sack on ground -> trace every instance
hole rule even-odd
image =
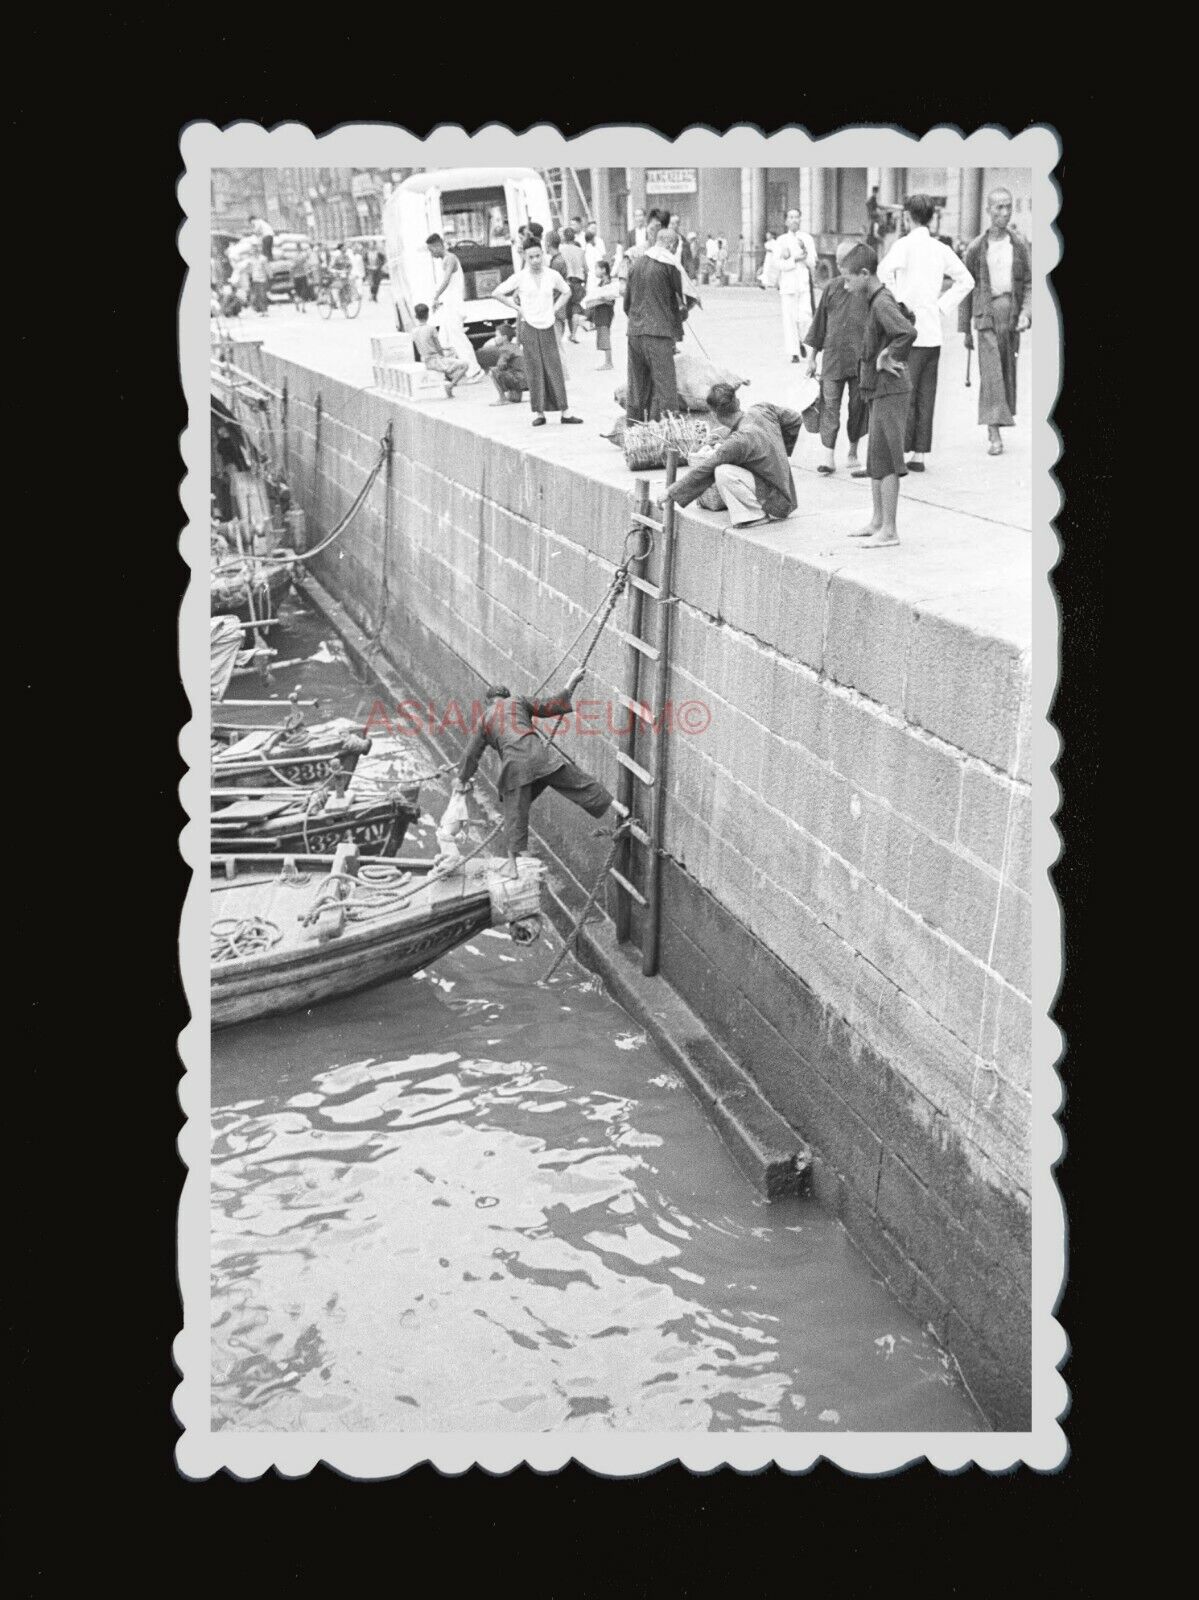
[[[707,412],[707,395],[712,386],[719,382],[726,383],[736,390],[750,382],[728,369],[719,367],[705,357],[692,354],[688,351],[675,356],[675,378],[681,406],[689,412]],[[615,392],[616,403],[624,407],[627,399],[627,387],[621,384]]]

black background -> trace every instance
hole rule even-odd
[[[836,71],[863,88],[820,99],[818,62],[776,64],[798,86],[749,83],[748,106],[717,108],[727,34],[700,68],[677,65],[637,19],[597,30],[581,12],[558,36],[555,65],[527,70],[515,32],[468,77],[451,59],[456,20],[363,13],[353,40],[278,10],[213,37],[201,12],[185,14],[203,40],[170,42],[129,22],[105,27],[103,136],[65,147],[98,231],[67,251],[65,357],[10,318],[10,348],[32,387],[60,395],[63,365],[82,350],[90,362],[61,428],[38,427],[55,493],[79,512],[48,527],[26,473],[20,494],[51,582],[23,595],[37,612],[58,604],[62,578],[83,607],[87,636],[35,625],[18,670],[35,698],[47,694],[45,668],[61,667],[82,749],[98,750],[97,765],[56,791],[69,819],[107,799],[115,813],[119,889],[83,859],[73,879],[84,911],[51,918],[58,959],[37,962],[9,1087],[28,1107],[13,1114],[10,1232],[11,1453],[21,1475],[15,1593],[58,1591],[68,1568],[160,1590],[191,1579],[241,1593],[267,1585],[291,1588],[327,1567],[337,1585],[512,1586],[532,1595],[693,1594],[717,1582],[744,1592],[833,1581],[851,1594],[917,1586],[932,1594],[979,1594],[995,1579],[1045,1583],[1073,1559],[1083,1493],[1112,1444],[1111,1375],[1095,1352],[1094,1280],[1104,1272],[1096,1210],[1079,1206],[1084,1174],[1102,1186],[1112,1156],[1096,1130],[1092,1095],[1073,1091],[1078,1059],[1100,1067],[1094,1024],[1107,1031],[1094,980],[1101,937],[1095,891],[1102,595],[1118,379],[1109,281],[1092,270],[1112,170],[1103,143],[1103,96],[1022,92],[1007,60],[936,75],[946,94],[907,87],[902,72]],[[939,1475],[924,1463],[884,1480],[854,1480],[825,1463],[806,1475],[692,1476],[675,1466],[641,1480],[604,1482],[573,1466],[559,1475],[443,1478],[427,1465],[389,1483],[351,1484],[323,1466],[305,1479],[187,1482],[175,1468],[171,1342],[182,1320],[173,1263],[179,1188],[176,1036],[188,1018],[176,967],[177,917],[189,875],[178,855],[177,732],[189,713],[177,676],[175,614],[188,574],[178,555],[178,436],[186,422],[177,366],[179,132],[188,121],[303,121],[320,133],[347,121],[396,121],[422,134],[440,121],[554,123],[565,133],[630,121],[676,135],[699,104],[720,128],[745,120],[769,132],[796,122],[820,134],[863,120],[908,128],[1053,125],[1060,134],[1064,258],[1053,278],[1066,330],[1065,386],[1054,419],[1066,442],[1061,540],[1062,681],[1052,716],[1063,733],[1064,856],[1054,875],[1066,912],[1066,977],[1055,1015],[1068,1040],[1065,1162],[1057,1173],[1072,1220],[1062,1322],[1081,1347],[1068,1360],[1070,1460],[1058,1474]],[[14,115],[18,128],[66,110],[62,97]],[[36,885],[48,863],[38,851],[20,851]],[[275,35],[298,33],[299,57],[280,56]],[[992,83],[989,98],[948,85]],[[83,1038],[68,1046],[64,1024],[78,1019]],[[867,51],[865,23],[842,23]],[[69,829],[63,837],[95,845],[96,833]],[[629,72],[638,51],[653,70]]]

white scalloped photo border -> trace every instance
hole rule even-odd
[[[558,1470],[573,1459],[602,1476],[638,1475],[676,1460],[698,1474],[726,1465],[749,1473],[775,1462],[786,1471],[804,1471],[823,1458],[855,1473],[880,1474],[923,1459],[948,1472],[973,1464],[998,1472],[1022,1462],[1040,1471],[1060,1467],[1069,1448],[1059,1420],[1069,1401],[1059,1369],[1069,1346],[1054,1313],[1065,1277],[1065,1215],[1053,1170],[1065,1147],[1056,1116],[1064,1097],[1057,1067],[1064,1040],[1049,1015],[1063,971],[1060,907],[1048,875],[1061,847],[1053,821],[1060,797],[1053,769],[1061,744],[1048,716],[1060,666],[1058,612],[1049,576],[1060,555],[1054,524],[1062,499],[1053,471],[1061,447],[1050,419],[1061,382],[1061,320],[1049,280],[1062,252],[1057,230],[1059,137],[1044,125],[1012,135],[997,126],[967,134],[946,125],[918,138],[894,126],[858,126],[815,139],[798,126],[768,136],[745,124],[724,132],[694,126],[672,141],[646,127],[604,127],[570,138],[546,124],[519,134],[496,122],[471,135],[459,126],[441,126],[423,140],[392,124],[347,124],[318,138],[303,124],[217,126],[197,121],[182,130],[183,171],[176,190],[185,216],[178,243],[187,271],[179,309],[180,369],[190,419],[180,444],[186,475],[179,494],[188,521],[179,545],[192,576],[180,610],[180,668],[193,713],[178,742],[189,769],[178,790],[188,818],[179,847],[193,873],[180,918],[180,961],[191,1019],[180,1035],[182,1127],[177,1146],[187,1169],[179,1207],[177,1264],[184,1319],[172,1349],[180,1375],[173,1406],[182,1430],[176,1452],[178,1469],[199,1480],[224,1470],[239,1478],[256,1478],[273,1467],[287,1477],[307,1474],[322,1460],[346,1476],[368,1479],[397,1475],[425,1461],[451,1476],[476,1465],[503,1474],[525,1462],[540,1473]],[[661,1434],[213,1433],[210,1421],[210,1051],[206,897],[208,892],[208,453],[210,173],[219,167],[557,165],[1028,167],[1037,233],[1032,319],[1039,332],[1032,370],[1032,556],[1033,1058],[1031,1151],[1032,1259],[1032,1427],[1027,1433]]]

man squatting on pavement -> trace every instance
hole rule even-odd
[[[463,756],[454,791],[466,794],[487,746],[499,753],[501,765],[497,786],[505,825],[510,876],[518,876],[516,856],[527,851],[530,805],[550,786],[597,819],[605,816],[614,798],[599,781],[586,773],[534,728],[533,719],[565,716],[573,710],[572,693],[585,674],[581,667],[572,673],[560,695],[540,700],[511,695],[506,686],[491,686],[486,693],[486,711]]]

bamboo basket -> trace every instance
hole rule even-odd
[[[708,418],[669,414],[660,420],[628,423],[624,432],[623,446],[627,465],[631,471],[640,472],[665,466],[667,450],[676,448],[683,459],[710,443],[714,426]]]

